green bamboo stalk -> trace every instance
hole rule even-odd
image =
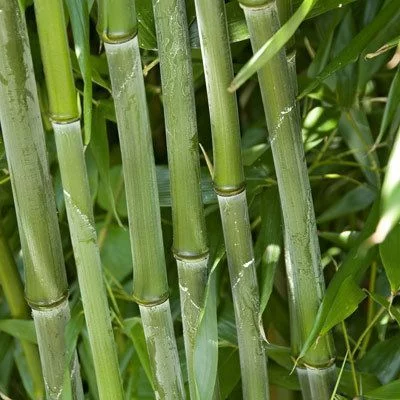
[[[290,72],[284,49],[259,70],[258,76],[267,122],[278,183],[285,229],[285,254],[290,296],[291,332],[291,345],[294,358],[298,355],[312,329],[325,289],[320,257],[315,218],[302,141],[300,118],[296,109],[294,69]],[[316,343],[299,362],[297,370],[305,399],[329,399],[335,382],[334,351],[331,335],[327,334]],[[276,1],[254,0],[242,0],[241,4],[244,10],[254,53],[280,28]]]
[[[200,187],[200,165],[193,77],[185,1],[166,0],[162,1],[153,0],[153,4],[159,55],[168,156],[172,205],[173,237],[173,251],[177,264],[179,280],[182,317],[190,395],[193,400],[201,398],[198,387],[202,382],[196,382],[194,353],[201,312],[205,302],[205,289],[207,281],[207,268],[209,257],[206,234],[204,213]],[[214,398],[219,398],[217,381],[214,386]]]
[[[61,241],[57,219],[55,202],[47,160],[44,136],[26,26],[16,0],[0,0],[0,117],[12,184],[25,268],[25,288],[26,298],[33,311],[46,392],[49,399],[58,399],[62,397],[63,390],[64,372],[66,367],[64,330],[70,315],[68,301],[68,290]],[[76,398],[83,398],[79,369],[75,356],[70,367]],[[47,337],[58,340],[43,340]]]
[[[155,165],[151,133],[137,32],[137,23],[134,2],[125,0],[111,2],[104,0],[99,2],[99,22],[98,29],[105,44],[115,105],[121,149],[127,203],[134,278],[133,295],[140,309],[155,389],[156,399],[185,399],[185,393],[175,338],[169,300],[168,288]]]
[[[16,319],[30,319],[29,308],[24,297],[23,285],[13,256],[3,231],[2,225],[0,221],[0,283],[3,289],[4,294],[10,310],[11,316]],[[37,346],[22,339],[20,343],[25,356],[27,365],[33,384],[33,392],[36,399],[43,399],[45,394],[44,384],[42,374],[39,355]]]
[[[210,2],[203,0],[195,0],[196,12],[206,81],[213,141],[214,165],[214,187],[218,196],[228,261],[234,305],[241,366],[243,397],[247,399],[269,399],[266,357],[259,325],[259,295],[245,189],[245,181],[241,156],[240,130],[236,96],[230,93],[226,89],[233,78],[233,70],[224,1],[216,0]]]
[[[103,280],[102,269],[87,174],[77,103],[66,32],[64,12],[62,1],[46,0],[36,0],[34,4],[48,92],[51,117],[55,138],[72,244],[76,263],[78,278],[95,370],[100,399],[123,399],[123,392],[106,293]]]

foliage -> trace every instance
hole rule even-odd
[[[389,162],[392,149],[398,151],[400,116],[399,98],[400,14],[398,0],[304,1],[314,8],[296,20],[297,67],[300,98],[299,107],[303,123],[303,139],[317,220],[324,271],[327,288],[313,331],[303,352],[331,328],[337,351],[337,368],[343,367],[335,398],[400,399],[400,311],[398,307],[400,239],[398,162]],[[66,1],[72,62],[75,80],[83,106],[86,149],[85,154],[103,268],[126,399],[153,399],[153,386],[138,307],[131,296],[132,271],[124,185],[121,173],[121,157],[107,61],[96,31],[97,6],[88,0],[84,2]],[[242,133],[242,150],[247,186],[247,193],[263,314],[260,318],[265,330],[272,399],[300,399],[299,383],[292,371],[294,363],[290,356],[290,331],[281,220],[278,209],[277,185],[260,93],[255,76],[243,81],[237,93]],[[204,150],[202,157],[202,190],[210,252],[210,264],[213,268],[201,324],[207,324],[207,308],[215,301],[218,313],[218,377],[222,398],[241,399],[239,358],[232,299],[217,199],[212,190],[206,155],[212,161],[212,149],[205,83],[193,0],[186,0],[191,43],[199,140]],[[144,67],[146,90],[155,154],[172,315],[185,381],[186,376],[176,263],[172,255],[172,222],[161,88],[152,3],[148,0],[137,0],[139,39]],[[82,310],[63,197],[53,134],[48,119],[49,113],[33,8],[30,1],[20,1],[26,15],[58,211],[70,289],[71,313],[69,346],[77,349],[88,399],[98,398],[86,326],[82,321]],[[36,343],[32,321],[12,321],[5,297],[0,291],[0,391],[13,399],[30,399],[32,382],[20,349],[19,338]],[[20,270],[23,266],[5,150],[0,136],[0,219]],[[234,69],[236,73],[244,67],[252,55],[243,13],[236,0],[226,2]],[[389,214],[391,232],[377,238],[377,227]],[[200,363],[205,333],[200,330],[196,351]],[[393,177],[388,184],[384,176]]]

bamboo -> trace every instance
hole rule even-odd
[[[4,295],[10,310],[11,316],[16,319],[30,319],[29,309],[24,297],[23,285],[13,256],[10,248],[4,235],[3,229],[0,221],[0,283],[3,289]],[[43,399],[45,394],[44,384],[42,374],[39,355],[37,346],[24,340],[20,340],[21,346],[26,359],[27,366],[33,383],[33,392],[36,399]]]
[[[99,251],[85,161],[76,95],[67,40],[63,5],[61,1],[47,0],[35,0],[34,4],[48,92],[51,117],[55,138],[72,244],[76,263],[79,284],[95,369],[95,372],[100,399],[123,399],[123,392],[106,293],[104,285]]]
[[[0,116],[15,202],[25,269],[25,288],[26,298],[33,311],[46,392],[49,399],[58,399],[62,397],[64,374],[66,366],[64,329],[69,318],[68,291],[61,242],[56,213],[56,209],[49,171],[42,125],[26,26],[16,0],[0,0],[0,7],[0,112]],[[83,397],[76,357],[71,366],[72,379],[75,389],[75,396],[79,398]],[[47,337],[57,337],[58,340],[42,340]]]
[[[153,1],[162,86],[164,115],[166,132],[172,204],[173,238],[173,251],[177,264],[179,279],[181,307],[190,394],[192,399],[198,399],[200,395],[198,386],[203,383],[195,380],[195,364],[194,353],[201,312],[205,302],[205,291],[207,280],[207,268],[209,257],[206,234],[204,213],[200,187],[200,166],[193,78],[185,2],[181,0],[175,1],[167,0],[162,2]],[[219,398],[217,380],[214,384],[214,398]]]
[[[99,2],[99,22],[98,29],[104,42],[109,67],[121,146],[122,160],[127,202],[130,237],[133,261],[133,273],[134,277],[133,296],[139,305],[154,383],[156,399],[184,399],[185,395],[179,360],[174,333],[170,307],[159,203],[157,183],[151,133],[137,33],[137,23],[133,2],[124,0],[112,2],[104,0]],[[123,20],[121,15],[131,17]]]
[[[218,0],[211,2],[196,0],[195,3],[207,90],[212,131],[214,160],[214,187],[218,195],[230,276],[235,313],[241,367],[243,398],[248,399],[269,399],[266,357],[259,325],[259,296],[246,196],[245,181],[241,156],[241,147],[240,130],[236,96],[230,93],[226,89],[233,78],[233,70],[224,1]]]
[[[285,254],[290,296],[291,334],[291,342],[293,357],[297,356],[311,331],[325,290],[311,192],[304,155],[299,114],[296,107],[294,69],[290,73],[284,49],[259,70],[258,76],[269,133],[269,139],[273,155],[282,207],[285,230]],[[331,337],[328,333],[316,343],[299,362],[297,369],[304,398],[309,399],[329,399],[335,383],[334,350]],[[254,0],[242,0],[241,4],[244,10],[254,53],[280,28],[276,1]]]

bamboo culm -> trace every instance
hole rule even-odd
[[[211,3],[204,0],[196,0],[195,3],[206,82],[213,142],[214,184],[218,197],[225,242],[234,306],[239,348],[242,381],[243,399],[269,399],[269,393],[266,356],[259,324],[260,315],[259,294],[245,188],[245,181],[241,156],[241,139],[236,95],[229,93],[226,89],[233,78],[233,71],[224,0],[215,0]]]
[[[67,365],[64,331],[70,316],[67,283],[60,235],[46,152],[43,128],[42,124],[26,25],[16,0],[0,0],[0,77],[0,117],[16,207],[17,217],[25,270],[25,288],[26,298],[33,311],[45,386],[48,399],[62,399],[65,368],[70,368],[75,389],[75,398],[84,398],[75,355],[70,366]],[[59,340],[45,340],[50,337]]]
[[[196,382],[195,359],[194,353],[201,313],[205,303],[206,286],[208,277],[208,262],[209,258],[206,234],[205,220],[200,187],[200,164],[193,79],[185,1],[153,1],[162,87],[164,116],[167,144],[172,206],[173,238],[173,251],[177,264],[179,280],[181,308],[190,395],[193,400],[198,399],[200,395],[198,389],[202,382]],[[210,341],[208,350],[218,352],[216,344]],[[218,381],[214,385],[214,399],[218,398]],[[211,316],[216,319],[216,310],[209,310]]]
[[[64,13],[62,1],[34,0],[35,11],[45,75],[49,98],[49,106],[55,138],[72,245],[76,264],[78,279],[93,360],[99,396],[100,399],[123,399],[124,395],[120,376],[118,360],[105,288],[93,214],[93,209],[85,162],[79,114],[76,98],[76,91],[72,71],[67,38]]]
[[[99,1],[99,22],[98,29],[104,41],[109,68],[117,119],[118,131],[121,145],[122,161],[128,212],[129,228],[133,262],[133,296],[139,305],[153,379],[156,399],[185,399],[185,394],[170,309],[168,288],[157,184],[151,133],[137,32],[137,23],[133,2],[121,1],[113,3],[112,8],[107,0]],[[125,18],[117,18],[122,13]]]
[[[281,201],[285,233],[285,258],[289,284],[291,325],[291,341],[293,357],[297,356],[311,331],[325,290],[313,205],[302,140],[300,120],[295,98],[297,87],[293,68],[289,68],[284,49],[258,71],[258,76],[265,112]],[[334,350],[331,337],[328,333],[312,346],[298,365],[298,373],[304,398],[311,399],[328,399],[335,383]],[[276,1],[244,0],[240,3],[244,10],[254,53],[280,28]]]

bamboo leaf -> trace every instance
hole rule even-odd
[[[366,58],[368,59],[376,57],[388,51],[393,48],[398,46],[400,41],[400,36],[397,36],[397,37],[391,40],[390,40],[384,45],[372,53],[370,53],[366,54]]]
[[[259,237],[263,240],[257,242],[254,250],[256,261],[258,258],[259,249],[262,245],[261,272],[260,297],[260,323],[261,317],[268,303],[273,287],[275,273],[281,257],[283,245],[282,226],[280,206],[279,195],[277,188],[272,188],[263,192],[261,196],[262,208],[262,225]]]
[[[34,324],[33,320],[4,319],[0,320],[0,330],[20,340],[25,340],[35,344],[37,344],[36,332],[35,331]]]
[[[382,384],[386,384],[395,379],[400,371],[400,335],[396,335],[396,336],[378,343],[371,348],[368,352],[357,364],[357,368],[362,371],[376,375]]]
[[[127,336],[131,339],[139,358],[140,362],[153,389],[154,390],[153,378],[152,377],[149,356],[147,350],[146,344],[145,337],[142,324],[141,319],[137,317],[132,318],[126,319],[122,322],[124,322],[124,331]]]
[[[77,303],[72,311],[72,316],[68,323],[66,327],[65,338],[66,353],[65,362],[65,370],[63,386],[63,400],[73,400],[74,398],[72,392],[71,378],[68,367],[71,363],[76,353],[77,342],[80,334],[83,329],[85,322],[84,316],[81,303]]]
[[[382,119],[381,123],[378,137],[375,143],[379,143],[382,139],[389,125],[393,119],[398,108],[400,103],[400,67],[398,67],[394,78],[391,84],[386,105]]]
[[[376,197],[376,192],[368,186],[364,185],[361,185],[348,192],[335,203],[327,209],[317,218],[317,222],[321,223],[333,220],[339,217],[360,211],[368,207],[373,202]]]
[[[400,168],[400,129],[399,127],[393,148],[389,159],[386,173],[382,187],[381,198],[382,209],[381,212],[381,217],[375,233],[372,239],[376,243],[381,243],[397,223],[400,218],[400,210],[399,206],[400,198],[400,176],[399,172]]]
[[[400,225],[398,222],[391,231],[386,237],[384,241],[380,244],[379,248],[382,261],[384,267],[389,281],[392,293],[395,294],[400,290],[400,270],[399,266],[400,254]]]
[[[357,60],[359,56],[365,49],[373,38],[393,19],[398,17],[400,10],[398,6],[397,0],[392,0],[381,10],[375,19],[356,35],[348,45],[328,64],[306,88],[300,95],[299,98],[302,98],[311,92],[321,83],[332,74]]]
[[[379,202],[376,201],[370,212],[365,225],[357,240],[356,245],[352,248],[334,276],[328,287],[319,309],[313,329],[303,347],[298,358],[302,358],[310,347],[317,339],[321,332],[326,332],[332,324],[340,322],[349,316],[354,311],[358,304],[362,299],[359,292],[351,296],[350,300],[346,297],[351,295],[341,287],[344,285],[350,288],[355,288],[355,286],[376,254],[376,247],[366,247],[366,241],[374,230],[378,220],[379,210]],[[332,314],[333,310],[337,312],[336,318]]]
[[[90,143],[90,148],[96,163],[100,175],[100,179],[103,183],[108,204],[109,204],[115,218],[119,225],[122,226],[122,224],[117,213],[113,191],[110,178],[109,167],[109,148],[107,135],[106,122],[102,114],[97,108],[93,112],[93,120],[92,124],[95,134]]]
[[[139,46],[147,50],[157,50],[157,42],[155,28],[154,17],[153,13],[152,2],[147,0],[136,0],[136,5],[138,24],[138,30]]]
[[[321,330],[320,335],[324,335],[332,328],[338,324],[357,309],[358,305],[367,295],[361,290],[350,274],[344,280],[339,287],[335,299],[335,306],[331,308],[327,311],[323,327]]]
[[[74,36],[75,50],[84,83],[83,107],[84,113],[84,143],[85,145],[89,144],[91,136],[92,112],[92,76],[90,58],[89,25],[89,13],[87,1],[75,0],[65,0],[70,17],[72,31]]]
[[[217,375],[218,357],[218,330],[216,308],[216,292],[215,271],[225,253],[223,248],[216,258],[210,273],[205,291],[205,303],[201,313],[195,341],[193,360],[193,364],[197,394],[199,399],[212,399]]]
[[[377,400],[398,400],[400,397],[400,380],[396,380],[396,381],[390,383],[365,394],[364,396],[366,399]]]
[[[370,127],[366,116],[364,112],[355,108],[351,108],[350,110],[343,111],[339,123],[339,131],[353,155],[358,162],[369,183],[375,188],[380,187],[380,178],[378,170],[379,166],[379,161],[376,152],[371,150],[373,147],[373,141]]]
[[[252,57],[238,73],[232,82],[228,90],[232,92],[236,90],[256,72],[261,68],[275,55],[276,55],[289,40],[315,4],[317,0],[304,0],[300,6],[289,20],[277,31],[275,35],[264,44]]]
[[[218,374],[220,385],[220,389],[221,399],[227,399],[234,389],[240,380],[240,367],[238,349],[234,347],[220,347],[219,352],[219,363]]]
[[[393,307],[391,302],[389,302],[387,298],[378,293],[371,293],[367,291],[368,295],[370,296],[372,300],[384,308],[387,312],[397,323],[400,327],[400,312],[397,307]]]

